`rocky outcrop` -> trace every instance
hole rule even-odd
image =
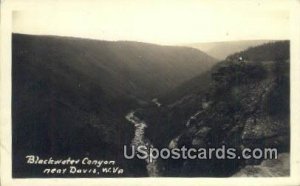
[[[264,69],[265,76],[258,78],[254,76],[244,77],[244,82],[232,83],[235,78],[228,78],[228,82],[224,81],[229,74],[223,74],[221,83],[217,82],[214,86],[214,90],[210,97],[210,102],[209,106],[200,108],[197,113],[192,115],[188,122],[187,128],[172,140],[169,145],[170,148],[181,148],[182,146],[198,148],[217,147],[224,145],[228,147],[235,147],[239,153],[246,148],[277,148],[278,152],[289,152],[289,118],[288,111],[279,110],[280,105],[276,104],[280,98],[289,103],[288,85],[286,85],[285,77],[274,73],[274,68],[258,67]],[[279,170],[273,174],[267,172],[273,170],[272,166],[274,163],[275,169],[280,169],[280,165],[275,164],[276,160],[264,161],[258,166],[253,164],[260,164],[261,160],[252,159],[248,160],[239,159],[233,160],[221,160],[214,159],[210,160],[184,160],[173,167],[174,161],[170,161],[166,163],[170,176],[176,169],[189,170],[189,174],[182,173],[183,176],[197,176],[201,175],[208,176],[230,176],[241,169],[241,173],[234,175],[237,176],[251,175],[251,170],[256,173],[251,176],[270,176],[283,175],[287,174],[286,167],[281,171]],[[238,66],[228,68],[241,68],[241,73],[245,73],[243,71],[245,64],[238,64]],[[289,155],[285,154],[279,157],[287,160]],[[275,107],[276,112],[271,111],[270,107]],[[283,164],[287,161],[278,160],[278,162]],[[280,92],[280,95],[273,96],[274,92],[276,93]]]
[[[289,176],[290,172],[290,154],[288,153],[281,153],[283,154],[279,154],[277,159],[269,160],[265,160],[259,165],[248,165],[243,168],[233,175],[233,177],[282,177]]]

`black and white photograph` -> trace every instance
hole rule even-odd
[[[52,4],[43,3],[44,9],[32,6],[28,9],[16,9],[11,12],[11,71],[9,71],[11,80],[11,125],[11,168],[9,172],[12,179],[85,178],[199,178],[291,177],[291,63],[291,7],[293,1],[273,0],[225,0],[149,1],[122,0],[102,1],[57,1]]]

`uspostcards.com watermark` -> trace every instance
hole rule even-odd
[[[144,159],[150,162],[152,162],[160,158],[163,159],[203,159],[201,160],[210,159],[221,159],[219,160],[226,159],[230,160],[237,159],[254,159],[258,160],[269,159],[277,159],[277,148],[243,148],[242,150],[238,150],[235,148],[227,148],[224,144],[220,147],[216,148],[187,148],[184,146],[180,148],[171,148],[173,149],[166,148],[158,149],[158,148],[143,146],[128,146],[124,145],[124,157],[127,159],[134,159],[132,158]]]

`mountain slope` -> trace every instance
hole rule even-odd
[[[32,167],[25,163],[24,157],[29,154],[34,154],[43,157],[62,157],[67,156],[80,157],[87,156],[99,159],[115,159],[125,170],[125,174],[118,176],[143,176],[147,175],[143,161],[125,161],[122,155],[124,144],[130,144],[134,134],[133,126],[125,119],[125,115],[132,109],[175,86],[210,68],[216,61],[211,57],[198,50],[184,47],[168,47],[136,42],[112,42],[60,37],[48,36],[37,36],[14,34],[12,43],[13,49],[12,69],[13,81],[12,115],[13,123],[13,177],[40,177],[43,166]],[[94,176],[87,174],[82,176]]]
[[[188,95],[197,94],[201,94],[199,93],[206,94],[207,90],[212,82],[212,74],[218,70],[218,69],[227,65],[232,61],[240,61],[240,59],[251,62],[272,61],[283,61],[289,58],[289,41],[284,41],[271,42],[267,43],[254,47],[250,47],[243,51],[232,54],[228,56],[222,61],[221,61],[215,65],[209,70],[183,83],[171,90],[164,94],[160,96],[160,101],[166,104],[174,102]]]
[[[289,51],[289,47],[290,43],[286,40],[282,40],[282,41],[273,42],[269,42],[255,47],[250,47],[246,50],[227,56],[226,60],[235,60],[239,58],[241,56],[243,60],[254,61],[282,61],[289,59],[289,55],[290,55]]]
[[[129,42],[125,41],[113,42],[68,38],[45,36],[35,36],[15,35],[14,40],[18,45],[23,50],[24,54],[34,52],[26,50],[35,50],[35,57],[47,61],[51,60],[51,64],[48,63],[44,65],[50,65],[63,64],[69,68],[73,68],[78,71],[84,71],[85,75],[99,82],[104,90],[111,95],[115,97],[130,94],[135,97],[143,98],[158,95],[210,68],[216,62],[213,58],[202,52],[193,48],[181,47],[164,46],[135,42]]]
[[[225,144],[226,146],[235,147],[239,152],[246,147],[252,148],[257,147],[263,148],[266,147],[277,148],[279,153],[289,151],[289,42],[284,40],[283,42],[276,42],[255,47],[233,55],[229,57],[215,66],[212,71],[205,75],[207,79],[205,84],[201,80],[202,75],[180,86],[186,88],[195,86],[191,93],[184,90],[177,94],[178,88],[174,89],[174,100],[177,96],[177,101],[170,102],[168,99],[162,106],[157,108],[153,107],[146,108],[138,110],[139,118],[143,119],[147,124],[146,135],[157,148],[193,147],[197,149],[211,147],[215,148]],[[215,158],[210,160],[170,160],[163,161],[162,165],[166,176],[230,176],[246,165],[261,162],[252,159],[246,161],[242,159],[226,160],[218,160]],[[198,84],[205,86],[205,88],[197,85]]]
[[[224,60],[228,55],[245,50],[250,47],[254,47],[265,43],[272,42],[272,40],[246,40],[244,41],[235,41],[219,42],[199,43],[195,43],[184,45],[187,46],[192,47],[200,50],[205,52],[210,55],[216,58],[217,59]]]

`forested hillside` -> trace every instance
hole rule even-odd
[[[208,74],[200,76],[180,86],[187,89],[176,95],[176,91],[182,91],[177,89],[173,90],[178,99],[171,103],[169,99],[159,108],[151,107],[138,110],[138,116],[144,120],[149,126],[146,131],[146,135],[153,143],[155,147],[162,148],[167,147],[172,148],[185,146],[197,148],[202,147],[218,147],[224,144],[235,148],[241,150],[246,147],[276,147],[280,152],[289,152],[289,133],[290,126],[289,122],[290,106],[289,97],[290,93],[289,72],[289,41],[276,42],[252,48],[230,56],[226,60],[216,65]],[[161,166],[166,169],[164,173],[168,176],[230,176],[244,166],[259,162],[261,161],[229,160],[214,160],[177,160],[163,161]],[[204,83],[200,77],[206,77],[206,83]],[[190,89],[194,84],[195,88]],[[189,94],[188,90],[193,90]]]
[[[161,94],[183,82],[210,68],[216,62],[213,58],[198,50],[185,47],[172,47],[127,41],[113,42],[53,36],[37,36],[17,34],[13,34],[12,46],[13,60],[12,68],[13,90],[12,107],[13,129],[13,160],[14,176],[21,177],[39,175],[41,168],[37,168],[34,173],[26,171],[29,167],[24,162],[24,157],[29,154],[36,154],[42,156],[71,156],[80,157],[88,155],[92,157],[115,159],[127,170],[123,176],[135,175],[139,176],[146,175],[143,163],[127,163],[122,155],[124,144],[130,144],[133,136],[134,130],[133,126],[125,119],[125,115],[131,110],[149,102],[152,98]]]

